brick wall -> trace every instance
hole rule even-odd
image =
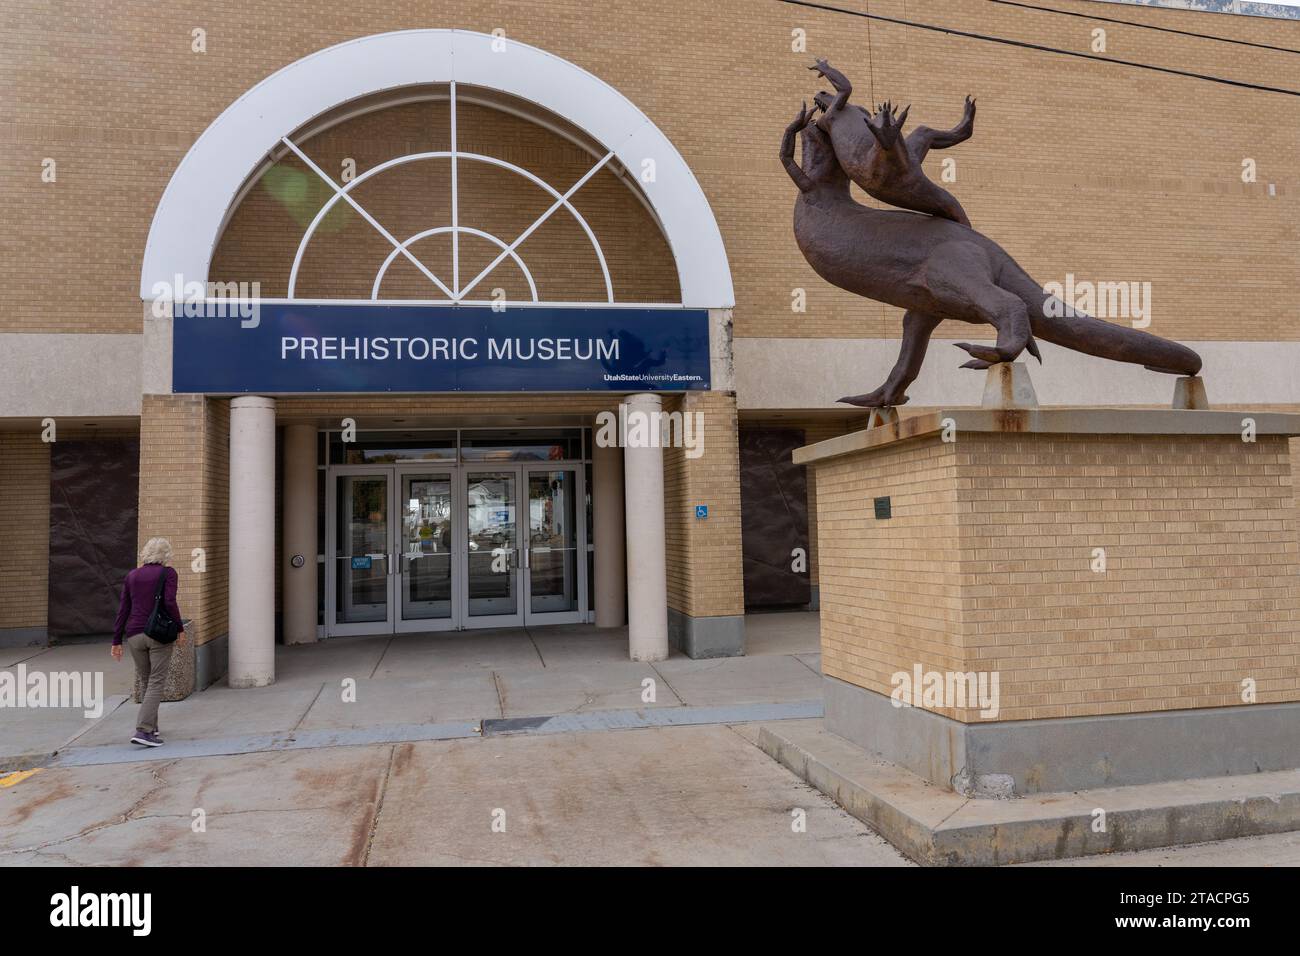
[[[817,466],[822,552],[823,669],[827,674],[887,695],[896,671],[998,671],[1002,720],[1241,705],[1243,679],[1256,680],[1259,702],[1300,701],[1300,603],[1295,582],[1300,559],[1286,439],[1267,436],[1250,445],[1233,436],[1161,438],[968,434],[952,444],[930,437],[836,459]],[[894,518],[874,520],[872,498],[891,495]],[[1091,570],[1095,548],[1106,549],[1105,573]],[[956,719],[977,720],[976,711],[942,710]]]
[[[50,445],[41,440],[41,432],[34,427],[24,432],[8,431],[0,432],[0,537],[0,629],[44,628],[47,622],[50,476]]]
[[[309,14],[294,0],[117,4],[110,8],[12,0],[0,40],[0,199],[21,267],[0,272],[4,330],[138,332],[137,271],[154,207],[177,163],[205,126],[253,84],[301,56],[358,36],[414,27],[494,28],[571,60],[621,90],[662,128],[695,172],[719,221],[737,288],[737,336],[897,336],[897,311],[830,289],[805,266],[790,236],[794,189],[775,156],[782,127],[818,85],[806,68],[815,54],[827,56],[853,76],[863,103],[887,99],[912,103],[911,121],[941,127],[957,120],[965,93],[980,97],[975,137],[950,153],[958,165],[953,189],[979,228],[1005,245],[1041,281],[1077,276],[1153,281],[1154,332],[1187,339],[1296,339],[1300,333],[1289,306],[1297,266],[1295,157],[1300,138],[1300,102],[1295,98],[915,29],[775,2],[668,0],[660,4],[435,0],[313,3]],[[1107,23],[1107,56],[1300,90],[1300,56]],[[1094,21],[974,1],[873,0],[870,12],[1088,53]],[[1082,0],[1057,0],[1056,7],[1300,49],[1300,23],[1096,5]],[[362,137],[345,144],[363,164],[422,141],[406,124],[369,147]],[[809,313],[792,316],[789,297],[796,286],[808,289]],[[266,236],[265,258],[284,257],[289,236]],[[207,30],[208,53],[190,53],[191,30]],[[41,160],[58,160],[58,182],[41,183]],[[1259,183],[1240,182],[1244,158],[1256,160]],[[794,29],[807,31],[808,53],[790,52]],[[486,142],[493,149],[509,148],[519,129],[508,123],[509,135]],[[223,259],[233,275],[250,271],[249,260]],[[553,159],[557,172],[572,159],[558,146]],[[49,289],[60,289],[60,309],[49,309]],[[340,235],[368,242],[351,224]],[[324,279],[326,267],[312,259],[313,276]],[[293,218],[278,210],[285,231]]]
[[[739,470],[735,397],[721,392],[691,392],[666,405],[664,410],[703,415],[703,455],[689,459],[682,447],[664,449],[666,547],[668,603],[671,608],[694,617],[739,615],[744,613]],[[708,518],[696,519],[695,505],[708,504]]]
[[[173,547],[179,579],[178,602],[183,615],[194,620],[197,643],[205,643],[224,634],[227,628],[228,540],[228,491],[229,401],[190,395],[144,396],[140,433],[141,444],[139,530],[140,544],[154,536],[168,537]],[[201,573],[193,570],[193,549],[203,548],[205,568]]]

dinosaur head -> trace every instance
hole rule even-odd
[[[814,183],[827,184],[843,180],[847,181],[836,157],[829,135],[820,127],[816,121],[812,119],[803,129],[801,138],[802,144],[802,161],[801,166],[805,173]]]

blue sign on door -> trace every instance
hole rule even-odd
[[[175,392],[242,393],[524,391],[678,391],[707,389],[710,384],[708,310],[616,308],[517,308],[494,311],[489,307],[298,304],[265,303],[249,318],[188,315],[186,305],[177,304],[173,332],[173,388]]]
[[[351,558],[351,570],[370,570],[372,567],[372,556],[355,556]]]

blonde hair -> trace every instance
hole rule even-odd
[[[173,549],[168,539],[161,537],[153,537],[146,542],[140,552],[139,559],[139,565],[152,564],[168,565],[171,561],[173,556]]]

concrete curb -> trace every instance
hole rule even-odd
[[[880,761],[826,730],[819,719],[760,726],[756,744],[765,752],[895,845],[902,853],[925,865],[970,866],[1034,862],[1260,835],[1300,829],[1300,771],[1293,770],[1029,796],[1011,800],[972,799],[935,786],[897,766]],[[1093,830],[1099,809],[1104,812],[1104,833]]]
[[[599,732],[704,725],[725,725],[787,720],[805,720],[822,715],[822,703],[819,699],[787,702],[613,710],[508,718],[470,718],[432,723],[379,725],[257,733],[221,738],[173,739],[160,748],[144,748],[123,744],[104,744],[70,748],[66,746],[31,765],[52,768],[143,762],[278,751],[518,735]]]

